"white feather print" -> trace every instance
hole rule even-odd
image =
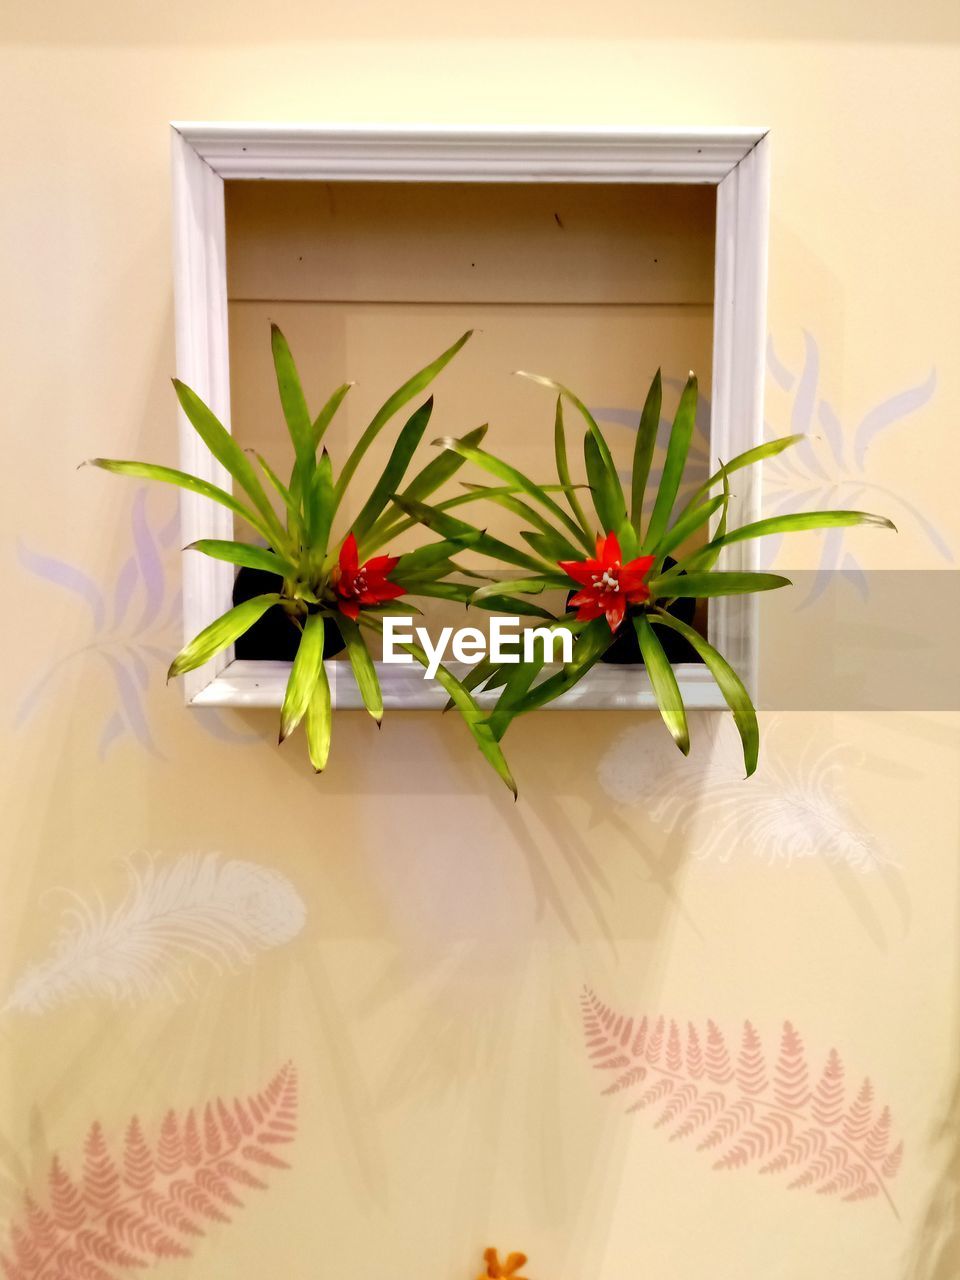
[[[802,859],[821,858],[867,872],[893,863],[874,835],[863,828],[852,813],[843,784],[851,765],[847,748],[837,745],[817,751],[810,745],[789,764],[779,748],[777,721],[772,719],[763,725],[764,749],[760,771],[745,782],[740,745],[735,731],[728,724],[691,726],[691,736],[706,737],[689,760],[680,759],[672,743],[652,742],[650,728],[632,728],[619,735],[598,766],[599,783],[619,804],[643,805],[652,821],[689,842],[693,857],[727,862],[743,851],[772,863],[790,864]]]
[[[64,909],[60,931],[49,956],[27,969],[17,980],[3,1010],[39,1015],[74,998],[102,998],[115,1004],[136,1002],[162,993],[176,999],[196,989],[196,969],[207,966],[222,974],[252,962],[258,952],[285,944],[302,931],[306,908],[294,885],[279,872],[250,862],[222,859],[218,853],[186,855],[166,863],[149,860],[140,866],[128,862],[128,891],[119,904],[111,908],[98,893],[88,898],[67,890],[68,906]]]

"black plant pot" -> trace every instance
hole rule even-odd
[[[268,660],[292,662],[296,654],[300,638],[300,631],[282,609],[274,608],[269,610],[235,642],[235,657],[239,659],[264,661]],[[241,567],[236,578],[232,597],[234,605],[242,603],[258,595],[282,590],[282,575],[273,575],[263,570]],[[324,621],[324,658],[331,658],[346,648],[339,628],[334,618],[326,617]]]
[[[645,665],[632,619],[643,611],[638,607],[630,607],[613,640],[601,661],[613,665]],[[657,631],[657,636],[669,661],[673,664],[704,661],[691,644],[681,634],[661,626]],[[696,599],[683,597],[678,599],[666,610],[669,614],[692,627],[696,608]],[[665,557],[664,570],[672,567],[677,563],[672,557]],[[568,594],[568,603],[575,590]]]

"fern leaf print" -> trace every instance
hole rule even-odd
[[[890,1108],[877,1106],[869,1078],[850,1089],[841,1056],[832,1048],[819,1070],[812,1071],[801,1037],[790,1022],[784,1023],[776,1055],[769,1055],[754,1024],[745,1022],[735,1054],[730,1050],[728,1037],[710,1020],[702,1032],[689,1023],[685,1038],[675,1020],[625,1017],[603,1003],[591,990],[585,990],[581,1001],[587,1054],[593,1068],[604,1072],[602,1094],[622,1096],[627,1112],[644,1112],[670,1142],[689,1140],[697,1151],[707,1154],[715,1171],[732,1171],[752,1166],[761,1174],[782,1176],[788,1189],[804,1189],[850,1202],[882,1196],[896,1213],[889,1185],[900,1169],[903,1143],[895,1139]]]
[[[40,1015],[71,1000],[88,997],[129,1004],[161,994],[176,998],[196,988],[196,970],[203,966],[222,974],[251,963],[259,952],[288,943],[302,930],[306,917],[304,902],[291,882],[273,869],[212,854],[183,856],[166,862],[150,861],[140,867],[129,863],[127,895],[112,908],[97,894],[85,898],[69,891],[59,935],[46,958],[26,970],[14,985],[3,1011]]]
[[[77,1173],[70,1173],[58,1155],[52,1160],[45,1196],[33,1189],[24,1193],[20,1217],[10,1225],[7,1245],[0,1253],[0,1269],[7,1280],[118,1280],[165,1260],[190,1257],[201,1238],[230,1222],[250,1191],[267,1189],[266,1173],[290,1167],[279,1152],[295,1139],[297,1119],[297,1076],[293,1065],[287,1062],[261,1092],[243,1101],[217,1101],[183,1115],[168,1111],[151,1146],[137,1116],[128,1124],[120,1151],[112,1151],[100,1123],[94,1122],[87,1135]]]

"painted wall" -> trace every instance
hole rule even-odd
[[[483,1245],[528,1251],[530,1280],[809,1280],[947,1280],[957,1274],[957,718],[954,710],[769,712],[761,773],[741,786],[726,723],[701,716],[691,765],[673,760],[652,717],[556,714],[516,726],[511,753],[524,795],[514,807],[453,721],[392,714],[380,734],[360,715],[339,717],[333,765],[318,782],[297,750],[277,751],[269,715],[188,713],[161,674],[177,635],[178,540],[171,499],[74,466],[92,453],[175,460],[167,120],[172,118],[769,125],[774,135],[768,423],[813,434],[803,473],[767,473],[769,499],[850,501],[892,514],[900,534],[806,535],[776,563],[951,572],[960,534],[952,477],[960,388],[955,356],[960,317],[958,11],[951,3],[648,7],[606,0],[592,6],[305,5],[62,5],[49,0],[3,13],[0,94],[4,111],[2,224],[7,624],[3,640],[5,813],[0,1208],[21,1223],[24,1188],[55,1211],[5,1247],[12,1275],[132,1274],[129,1258],[153,1250],[169,1277],[475,1275]],[[818,671],[798,663],[797,683],[814,684]],[[205,1112],[207,1099],[255,1101]]]

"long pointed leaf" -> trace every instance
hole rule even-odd
[[[463,456],[451,450],[444,450],[418,473],[402,492],[402,496],[413,501],[421,501],[428,497],[458,472],[466,460]],[[459,437],[459,443],[475,448],[484,439],[489,425],[484,424]]]
[[[455,676],[441,665],[438,669],[435,678],[455,704],[482,753],[517,799],[517,787],[498,742],[494,738],[487,719],[469,692]],[[401,644],[396,646],[406,651],[425,667],[429,666],[429,660],[423,650],[416,644]],[[380,630],[376,621],[361,614],[361,619],[368,625]]]
[[[297,726],[306,713],[314,693],[322,668],[325,632],[323,615],[316,613],[307,617],[289,677],[281,710],[281,720],[279,740],[283,742]]]
[[[178,379],[174,379],[173,384],[180,404],[186,416],[211,453],[242,487],[280,543],[284,544],[286,535],[252,465],[244,452],[210,409],[192,389]]]
[[[330,749],[332,729],[332,710],[329,683],[325,668],[321,662],[317,681],[305,714],[305,726],[309,757],[316,772],[321,772],[326,766]]]
[[[335,490],[335,505],[338,506],[357,467],[371,444],[385,424],[401,407],[425,389],[465,344],[472,334],[472,330],[465,333],[436,359],[408,380],[385,401],[363,433],[347,460],[338,478]]]
[[[725,468],[721,468],[721,475],[723,486],[721,514],[712,538],[704,548],[684,560],[684,566],[689,571],[705,571],[713,569],[717,563],[722,551],[722,539],[726,531],[731,494],[728,477]],[[715,545],[717,540],[720,540],[720,545]]]
[[[759,728],[755,709],[745,687],[737,674],[723,656],[692,627],[665,612],[660,611],[651,615],[649,620],[655,625],[666,626],[682,635],[700,655],[716,682],[733,715],[742,742],[746,776],[752,775],[757,767],[759,747]]]
[[[615,470],[608,467],[593,435],[589,431],[585,433],[583,445],[584,459],[594,505],[604,534],[618,531],[626,518],[626,508],[621,483]]]
[[[431,416],[434,402],[432,396],[413,413],[400,432],[386,464],[369,497],[352,525],[353,531],[359,543],[380,514],[393,493],[400,487],[403,477],[421,439]]]
[[[632,465],[631,504],[631,517],[634,528],[640,537],[644,501],[649,474],[656,445],[662,404],[662,371],[658,368],[645,399],[637,434]]]
[[[396,567],[391,576],[394,581],[401,582],[448,559],[463,549],[472,545],[483,535],[478,529],[475,533],[465,533],[461,538],[441,540],[400,556]]]
[[[544,386],[548,387],[566,397],[580,413],[586,422],[595,439],[606,464],[609,469],[616,474],[615,464],[606,441],[598,424],[583,401],[571,390],[555,380],[545,376],[518,370],[517,375]]]
[[[560,559],[577,559],[581,557],[581,550],[573,544],[550,523],[549,519],[529,503],[523,501],[514,495],[495,488],[476,485],[466,486],[481,498],[491,501],[532,524],[550,543],[554,550],[546,559],[554,562]],[[593,550],[594,542],[591,542],[589,550]]]
[[[271,344],[281,406],[294,449],[298,468],[305,483],[312,469],[314,458],[314,451],[311,445],[312,424],[296,365],[286,339],[277,324],[271,324]]]
[[[866,525],[888,528],[896,531],[896,526],[887,518],[866,512],[846,510],[795,513],[763,519],[725,533],[722,537],[713,539],[709,547],[721,547],[745,540],[769,535],[827,528]]]
[[[169,679],[199,667],[232,643],[252,626],[270,608],[281,601],[280,593],[268,593],[253,598],[234,607],[205,628],[184,647],[171,663],[167,675]]]
[[[556,403],[554,440],[556,465],[558,477],[567,490],[566,495],[567,501],[587,541],[588,546],[592,545],[593,531],[583,508],[573,488],[570,474],[564,426],[562,395],[558,395]]]
[[[655,634],[647,617],[642,615],[632,619],[646,668],[662,719],[681,752],[686,755],[690,752],[690,742],[686,713],[676,676],[661,643]]]
[[[443,437],[433,442],[463,456],[510,486],[524,492],[562,523],[578,541],[583,541],[586,536],[576,523],[549,495],[546,490],[510,464],[486,451],[468,446],[450,437]]]
[[[530,595],[541,594],[544,590],[555,587],[569,586],[568,580],[558,576],[554,582],[547,575],[537,578],[517,579],[494,582],[478,589],[474,592],[471,603],[477,604],[484,599],[493,596],[508,595],[512,593],[518,593]]]
[[[660,560],[673,551],[704,524],[708,522],[710,518],[724,503],[724,497],[720,495],[711,499],[680,517],[664,535],[656,546],[649,549]]]
[[[318,564],[327,551],[335,505],[332,465],[328,452],[324,450],[311,476],[309,489],[304,496],[304,501],[309,545],[313,561]]]
[[[736,456],[710,476],[707,480],[696,489],[681,514],[684,514],[701,500],[715,484],[721,481],[725,471],[728,476],[732,473],[766,459],[777,455],[806,437],[801,433],[790,435],[759,445]]]
[[[342,615],[337,621],[346,646],[354,677],[366,709],[379,725],[383,716],[383,698],[374,662],[364,640],[357,623]]]
[[[187,545],[184,549],[197,551],[209,557],[241,566],[257,569],[283,577],[295,577],[297,573],[296,567],[279,555],[267,549],[240,542],[211,539],[201,539]]]
[[[538,574],[543,568],[541,563],[471,525],[448,515],[439,509],[417,502],[411,502],[396,494],[394,498],[396,505],[414,520],[418,521],[444,538],[455,540],[464,533],[481,535],[471,544],[477,551],[533,571]]]
[[[705,598],[772,590],[792,585],[791,580],[780,575],[762,572],[743,571],[737,572],[712,571],[667,575],[648,582],[651,595],[654,599],[664,597]]]
[[[274,542],[273,532],[259,514],[249,509],[231,494],[215,485],[187,473],[161,465],[132,461],[101,458],[94,458],[81,465],[91,465],[112,473],[170,484],[214,501],[232,511],[270,542]]]
[[[491,717],[491,724],[498,739],[502,738],[513,719],[556,699],[574,687],[611,646],[613,637],[605,618],[589,621],[581,631],[575,647],[573,661],[529,691],[523,698],[504,709],[498,717],[496,709]]]
[[[667,453],[654,507],[643,541],[644,548],[649,549],[658,543],[666,530],[677,496],[683,475],[695,425],[698,391],[697,377],[691,373],[684,387],[674,419],[667,448]]]
[[[282,500],[287,511],[287,529],[298,542],[302,539],[302,525],[300,509],[297,501],[291,492],[278,477],[264,457],[258,452],[254,451],[257,460],[265,475]]]
[[[351,381],[340,385],[330,396],[312,424],[311,431],[311,452],[315,455],[324,435],[346,395],[355,384]]]

